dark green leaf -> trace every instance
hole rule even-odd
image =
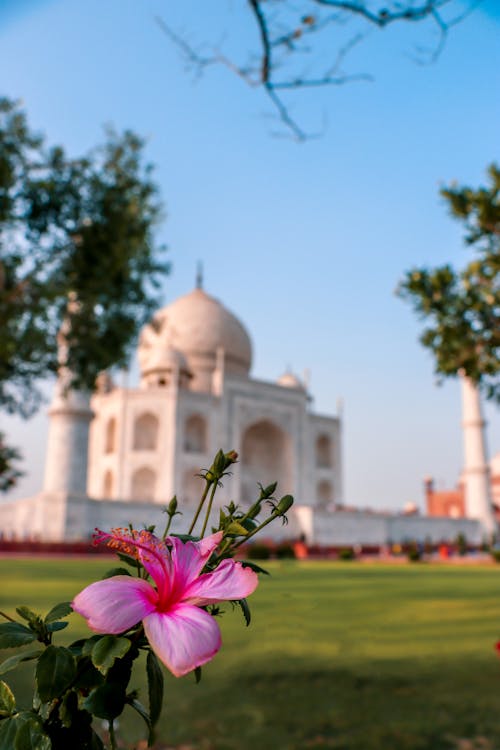
[[[122,567],[117,567],[107,571],[102,577],[102,580],[116,576],[123,575],[125,575],[130,576],[131,574],[128,570]]]
[[[0,750],[13,750],[15,747],[15,740],[20,724],[18,717],[15,717],[6,719],[0,722]]]
[[[199,537],[188,534],[172,534],[170,535],[179,539],[183,542],[192,541],[199,541]]]
[[[131,642],[128,638],[111,635],[106,635],[96,642],[92,649],[91,656],[92,662],[97,669],[103,674],[107,674],[108,670],[112,667],[116,659],[122,658],[130,650]]]
[[[121,684],[115,683],[105,683],[93,690],[84,702],[83,707],[93,715],[103,719],[112,720],[116,718],[122,713],[126,699],[125,690]]]
[[[24,619],[28,621],[31,621],[36,619],[37,617],[36,613],[35,613],[26,606],[21,606],[16,608],[16,612]]]
[[[0,717],[11,716],[15,711],[16,701],[15,703],[15,698],[9,686],[4,682],[0,680]]]
[[[246,625],[249,626],[249,625],[251,621],[251,615],[249,607],[246,599],[244,597],[243,599],[237,600],[237,602],[241,609],[245,620]]]
[[[51,750],[52,746],[50,738],[45,732],[42,724],[40,720],[36,715],[32,715],[24,721],[18,730],[15,740],[15,750]]]
[[[8,622],[0,624],[0,649],[16,647],[28,644],[36,639],[36,635],[28,628],[20,623],[12,622]]]
[[[149,711],[152,726],[154,726],[157,722],[161,713],[163,700],[164,681],[162,669],[154,652],[148,651],[146,666],[148,683]]]
[[[80,657],[77,662],[77,676],[75,679],[73,684],[75,688],[88,691],[100,685],[104,682],[104,677],[94,666],[91,661],[90,657]]]
[[[42,702],[47,702],[59,697],[69,686],[76,676],[76,662],[72,653],[67,648],[54,646],[50,645],[45,651],[38,660],[36,671],[36,678],[38,691]]]
[[[8,672],[14,669],[21,663],[25,661],[31,660],[36,658],[42,654],[43,650],[39,648],[35,650],[25,651],[19,654],[17,654],[9,658],[0,664],[0,675],[6,674]]]
[[[55,621],[57,622],[50,623],[46,625],[46,628],[48,632],[54,632],[59,631],[67,627],[70,624],[67,622],[59,622]]]
[[[49,612],[45,618],[45,623],[49,623],[62,618],[66,617],[71,614],[73,610],[69,602],[65,602],[55,605]]]
[[[59,708],[59,716],[63,726],[68,728],[71,726],[78,711],[78,696],[74,689],[66,692]]]
[[[253,562],[245,560],[241,562],[242,566],[250,568],[252,570],[257,573],[261,573],[266,575],[270,575],[269,572]]]

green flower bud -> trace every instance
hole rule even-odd
[[[290,508],[294,504],[294,500],[293,496],[289,495],[284,495],[280,500],[275,509],[274,514],[279,515],[284,515]]]
[[[169,503],[167,509],[167,514],[172,517],[174,516],[177,510],[178,505],[177,496],[176,498],[175,494]]]

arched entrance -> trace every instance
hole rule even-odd
[[[292,457],[292,447],[289,435],[269,420],[261,420],[248,427],[243,434],[241,444],[241,501],[244,506],[251,504],[257,499],[259,491],[258,486],[259,481],[264,487],[275,481],[279,481],[275,496],[280,497],[293,491]]]

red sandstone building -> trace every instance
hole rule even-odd
[[[433,477],[429,477],[424,480],[426,503],[427,516],[444,516],[454,518],[461,518],[466,516],[465,501],[465,492],[464,483],[461,476],[455,489],[451,489],[439,490],[435,488]],[[491,494],[497,521],[500,522],[500,453],[497,453],[490,462],[490,472]]]

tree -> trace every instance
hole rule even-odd
[[[156,187],[151,177],[152,166],[143,164],[143,141],[129,131],[120,135],[109,129],[103,144],[84,157],[69,159],[61,147],[47,148],[43,138],[30,131],[24,112],[12,101],[0,99],[0,408],[27,418],[36,411],[42,398],[36,381],[58,370],[57,335],[65,323],[65,361],[75,387],[92,390],[99,373],[115,365],[125,366],[135,335],[158,303],[155,294],[162,274],[167,271],[163,247],[155,245],[153,232],[162,214]]]
[[[450,264],[432,269],[416,268],[407,272],[398,289],[399,295],[410,302],[417,313],[427,324],[420,339],[423,345],[433,352],[436,373],[440,376],[449,377],[462,372],[479,385],[488,398],[500,399],[500,168],[493,164],[488,169],[489,186],[476,189],[452,186],[441,191],[449,206],[452,215],[464,223],[465,242],[475,250],[477,256],[461,270],[455,270]]]
[[[266,93],[286,131],[298,140],[306,139],[308,134],[290,112],[286,97],[297,90],[340,85],[351,81],[372,80],[369,74],[348,74],[343,67],[349,53],[373,30],[383,30],[395,24],[429,22],[437,32],[437,41],[429,48],[418,48],[417,58],[419,62],[434,61],[441,52],[449,29],[463,19],[477,4],[474,0],[464,3],[458,0],[393,0],[388,2],[349,0],[245,0],[244,8],[254,29],[254,41],[250,50],[242,54],[239,49],[233,54],[223,52],[221,45],[195,44],[189,42],[185,34],[178,33],[162,18],[157,18],[158,24],[170,41],[176,45],[189,67],[197,73],[215,64],[223,64],[252,87],[260,88]]]

